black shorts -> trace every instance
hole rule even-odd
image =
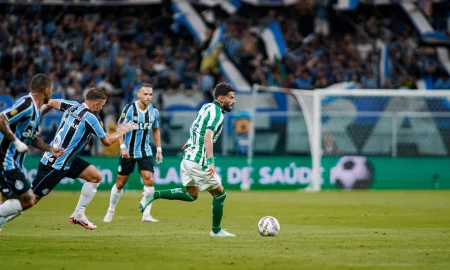
[[[136,161],[138,163],[138,167],[139,171],[146,170],[144,171],[149,171],[152,173],[154,172],[153,157],[147,157],[135,159],[131,158],[128,159],[120,157],[119,159],[118,174],[121,175],[130,175],[134,170]]]
[[[71,167],[67,170],[57,170],[49,166],[39,163],[38,171],[33,181],[32,186],[33,193],[39,196],[44,196],[50,193],[52,189],[56,187],[56,186],[63,178],[67,177],[72,179],[76,179],[85,169],[91,165],[91,164],[84,160],[80,158],[76,157],[72,163]]]
[[[8,197],[14,195],[20,195],[26,192],[30,189],[31,185],[29,181],[26,178],[22,171],[16,168],[16,169],[5,171],[0,168],[0,190],[3,196]]]

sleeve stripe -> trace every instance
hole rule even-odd
[[[212,109],[214,117],[211,117],[209,122],[208,123],[208,127],[212,127],[213,129],[211,130],[214,130],[221,118],[221,114],[220,110],[216,105],[215,108]]]
[[[126,118],[129,112],[130,108],[132,104],[130,103],[131,104],[127,104],[123,110],[121,115],[118,121],[118,124],[122,124]]]
[[[33,110],[33,104],[32,102],[26,103],[26,99],[24,99],[17,105],[12,107],[12,108],[5,110],[2,112],[5,116],[5,118],[9,121],[13,119],[20,119],[22,115],[29,111],[30,109]],[[12,116],[11,112],[15,111],[15,114],[13,115]]]
[[[102,128],[100,123],[97,117],[91,113],[89,111],[86,115],[86,118],[90,118],[91,117],[95,119],[94,121],[97,121],[100,128],[103,133],[105,133]],[[97,130],[93,127],[89,121],[86,121],[87,125],[88,123],[89,125],[92,129],[97,137],[101,139],[102,138],[106,136],[100,136],[100,134],[98,134],[98,130]]]

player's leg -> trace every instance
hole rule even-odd
[[[27,180],[22,172],[17,169],[6,171],[0,171],[0,190],[2,194],[2,200],[3,202],[0,206],[0,231],[5,223],[21,214],[25,210],[31,207],[35,204],[35,200],[31,188],[31,183]]]
[[[33,194],[31,190],[31,183],[26,179],[24,174],[18,169],[14,169],[12,170],[4,171],[0,171],[0,186],[3,199],[4,202],[0,205],[0,216],[7,216],[10,211],[13,211],[15,215],[15,209],[20,209],[19,212],[27,209],[33,206],[35,202]]]
[[[224,204],[226,197],[226,192],[221,184],[217,187],[212,187],[212,189],[208,190],[213,197],[212,204],[212,229],[210,233],[211,236],[228,237],[236,236],[222,229],[221,225],[223,214]],[[213,178],[218,176],[216,174]]]
[[[123,193],[123,189],[128,180],[130,174],[134,171],[135,163],[135,159],[127,159],[120,157],[119,159],[118,172],[118,176],[116,182],[111,189],[110,202],[107,212],[102,222],[111,222],[115,213],[115,209]]]
[[[211,236],[226,237],[236,236],[222,229],[221,225],[223,214],[224,205],[226,197],[226,192],[221,184],[221,180],[220,176],[216,172],[212,177],[207,175],[205,171],[193,170],[192,174],[197,181],[198,184],[201,191],[208,190],[213,197],[212,204],[212,229],[210,233]]]
[[[144,203],[141,201],[139,208],[140,212],[143,213],[146,207],[151,204],[153,200],[159,199],[174,200],[186,201],[191,202],[195,201],[198,197],[199,191],[197,184],[190,174],[190,168],[191,164],[183,160],[181,164],[182,179],[185,189],[179,188],[155,191],[153,196],[147,196]],[[194,164],[199,165],[192,162]]]
[[[58,184],[60,180],[64,178],[65,172],[63,171],[54,170],[53,168],[46,166],[40,163],[38,169],[35,179],[33,180],[32,189],[31,188],[26,192],[20,195],[18,198],[24,201],[33,201],[33,204],[24,204],[23,210],[27,209],[38,203],[42,197],[46,195]],[[0,227],[5,223],[10,221],[14,219],[23,213],[21,211],[14,214],[10,215],[6,217],[0,218]]]
[[[153,196],[155,191],[154,185],[153,172],[154,174],[153,157],[146,157],[137,160],[138,164],[138,168],[140,172],[143,182],[144,186],[143,197],[141,200],[141,204],[144,204],[146,201],[148,196]],[[152,202],[145,209],[143,213],[142,220],[144,222],[158,222],[158,220],[153,218],[151,215]]]
[[[88,220],[85,214],[85,210],[95,195],[98,187],[102,179],[102,175],[98,169],[86,161],[82,159],[77,157],[73,162],[71,168],[67,172],[66,176],[73,179],[78,178],[84,179],[86,181],[83,185],[78,203],[73,214],[71,215],[70,220],[71,223],[80,225],[85,228],[92,230],[98,227]]]

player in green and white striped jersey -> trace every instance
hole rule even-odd
[[[233,234],[229,233],[221,228],[221,224],[226,193],[221,183],[220,177],[216,172],[214,163],[213,146],[222,130],[225,111],[231,111],[235,101],[234,94],[234,90],[229,84],[221,83],[216,86],[214,90],[214,102],[203,105],[192,124],[190,130],[190,136],[183,148],[184,152],[183,159],[181,163],[182,181],[185,189],[178,188],[165,190],[155,191],[154,196],[148,196],[145,204],[140,204],[141,213],[153,200],[160,199],[188,201],[195,201],[198,197],[199,191],[208,190],[213,197],[212,208],[212,227],[211,236],[225,237],[236,236]]]

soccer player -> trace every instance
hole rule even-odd
[[[123,189],[128,180],[129,176],[134,170],[137,162],[140,174],[144,183],[144,188],[143,197],[141,202],[144,203],[147,196],[152,196],[155,190],[153,176],[154,171],[152,150],[150,146],[150,129],[152,132],[154,141],[157,149],[156,156],[157,165],[161,163],[163,158],[161,144],[159,126],[159,114],[157,109],[155,109],[151,103],[153,95],[153,90],[150,84],[144,83],[140,88],[137,94],[139,100],[126,105],[118,122],[121,125],[124,121],[132,120],[135,124],[135,128],[131,133],[127,133],[124,138],[120,138],[121,155],[119,159],[118,174],[117,180],[111,191],[109,207],[103,221],[106,222],[111,222],[113,218],[116,206],[123,193]],[[159,222],[154,218],[150,214],[152,204],[149,204],[144,211],[142,218],[142,222]]]
[[[40,162],[36,176],[32,184],[32,188],[36,198],[36,203],[43,197],[50,193],[53,188],[65,177],[74,179],[79,178],[86,180],[82,188],[80,198],[75,210],[70,219],[70,223],[80,225],[85,228],[92,230],[98,227],[88,220],[85,214],[85,210],[93,198],[102,179],[102,175],[98,169],[86,161],[76,156],[85,146],[91,138],[92,134],[99,138],[104,145],[108,146],[133,129],[133,121],[119,125],[117,132],[108,135],[104,130],[102,123],[97,114],[102,109],[106,102],[107,96],[105,91],[97,88],[92,88],[87,91],[85,101],[82,105],[77,102],[59,99],[49,100],[48,105],[64,112],[59,126],[56,133],[55,137],[51,143],[52,147],[61,147],[65,149],[65,153],[59,157],[48,151],[43,156]]]
[[[141,213],[154,200],[161,199],[186,201],[191,202],[196,200],[199,194],[199,191],[208,190],[213,197],[212,204],[212,227],[211,236],[225,237],[236,236],[220,228],[223,214],[223,210],[226,193],[221,183],[221,179],[215,170],[213,151],[213,144],[219,136],[222,130],[225,111],[230,111],[235,102],[234,93],[234,89],[228,84],[221,83],[216,86],[214,90],[214,101],[202,106],[190,128],[190,136],[187,142],[183,147],[184,153],[181,165],[182,181],[185,189],[177,188],[173,189],[156,191],[152,196],[147,196],[145,203],[141,203],[139,208]]]
[[[31,188],[31,184],[26,178],[22,170],[22,164],[29,144],[43,151],[48,151],[58,157],[64,153],[64,149],[57,147],[51,147],[38,137],[41,114],[40,107],[47,103],[50,99],[52,92],[52,84],[50,78],[43,74],[37,74],[32,78],[30,86],[30,94],[20,98],[16,102],[11,108],[7,109],[0,113],[0,186],[3,202],[0,206],[0,232],[3,225],[15,215],[33,206],[35,201]]]

